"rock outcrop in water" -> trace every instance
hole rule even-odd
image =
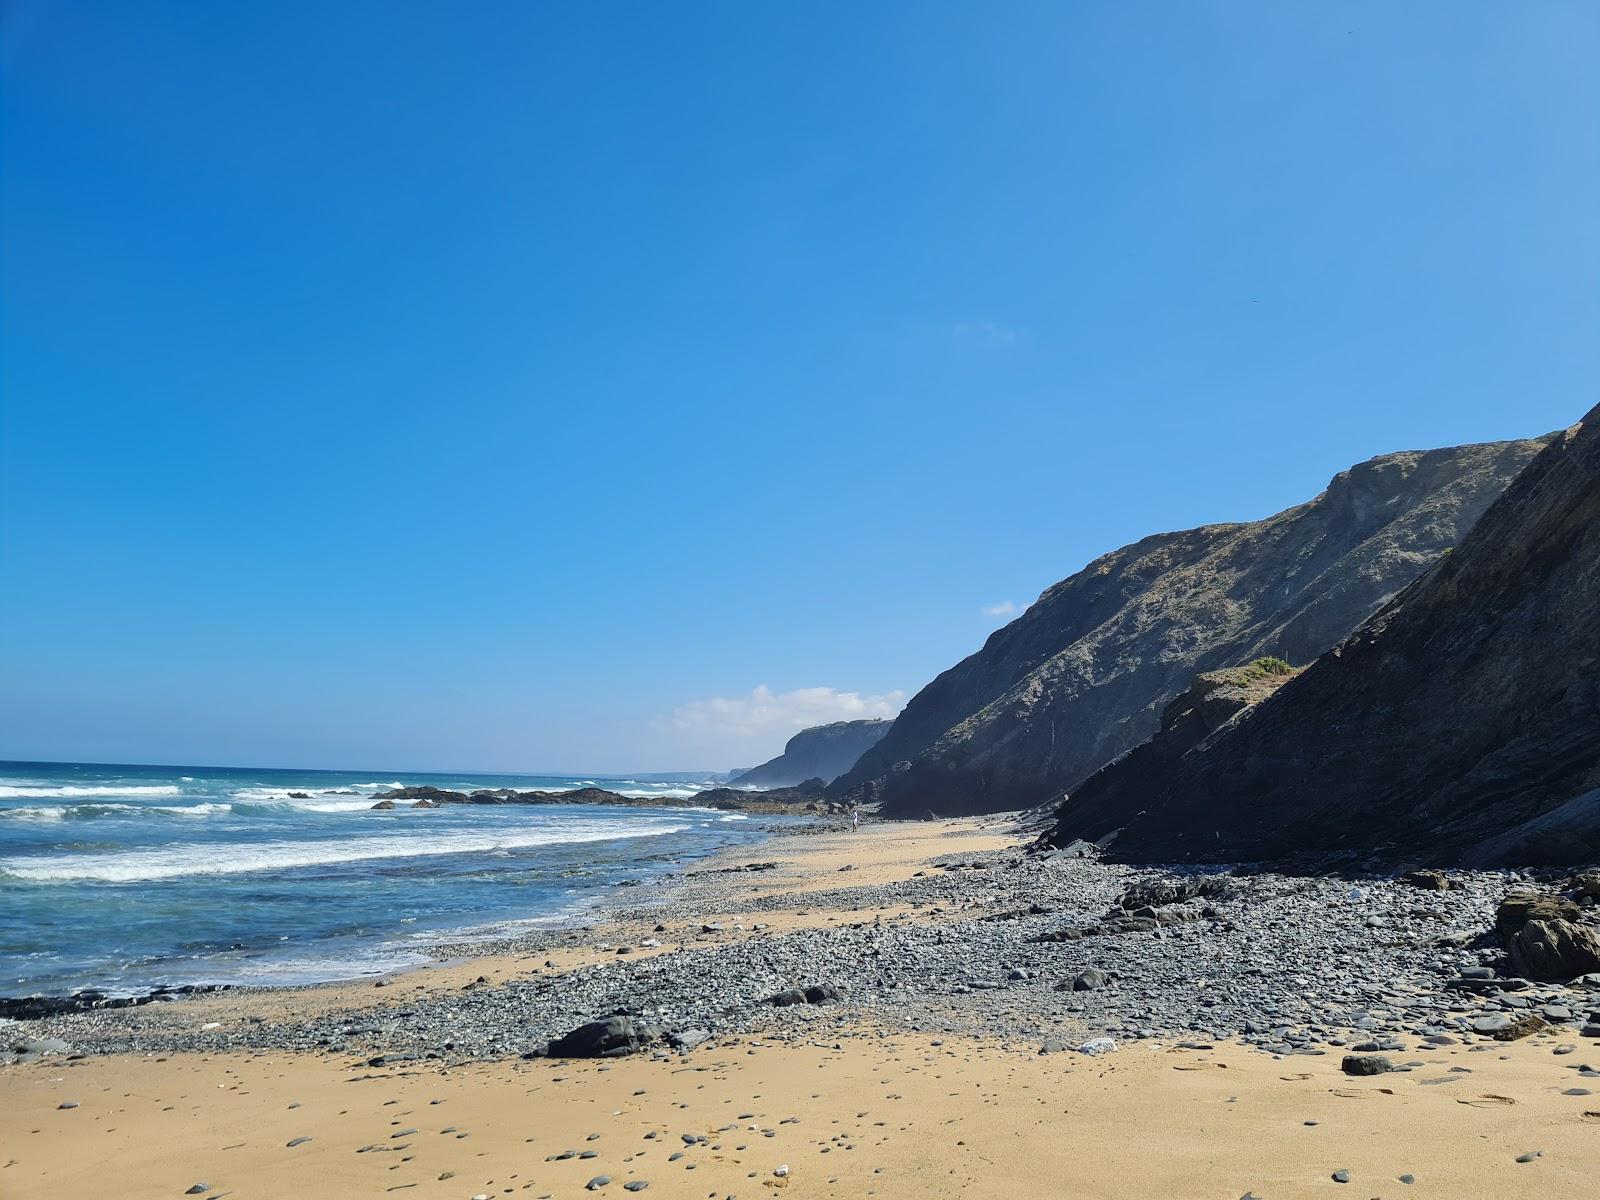
[[[390,811],[401,806],[396,801],[409,801],[408,807],[415,809],[437,808],[445,805],[540,806],[593,805],[649,808],[713,807],[732,811],[785,812],[814,805],[822,789],[822,780],[811,780],[806,788],[761,792],[722,788],[687,796],[630,796],[591,786],[562,791],[517,791],[513,789],[481,789],[467,793],[428,786],[399,788],[373,794],[373,810]]]
[[[1434,865],[1567,864],[1600,859],[1600,408],[1550,443],[1494,504],[1452,554],[1278,692],[1177,756],[1135,753],[1101,771],[1065,800],[1050,841],[1105,840],[1116,858],[1152,861],[1256,861],[1296,855],[1346,855]]]
[[[803,781],[793,787],[754,791],[726,787],[702,791],[691,798],[690,803],[699,806],[734,810],[779,812],[788,811],[823,812],[843,811],[848,805],[828,799],[825,790],[825,781],[819,777]]]
[[[1044,593],[1026,613],[990,637],[984,648],[938,677],[913,698],[885,736],[830,788],[830,796],[882,800],[886,815],[960,814],[1030,807],[1058,795],[1158,731],[1162,709],[1200,673],[1238,665],[1269,655],[1304,664],[1325,652],[1453,547],[1545,442],[1526,440],[1384,455],[1340,472],[1321,496],[1267,519],[1156,535],[1102,557]]]
[[[832,723],[802,730],[789,739],[782,754],[761,765],[736,775],[728,781],[732,786],[773,788],[790,787],[814,778],[829,782],[850,769],[863,754],[883,738],[894,722],[887,720],[858,720]]]

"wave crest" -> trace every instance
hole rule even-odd
[[[184,846],[106,854],[58,855],[0,860],[0,874],[29,882],[139,882],[284,870],[379,859],[418,858],[467,853],[495,853],[548,845],[655,837],[684,831],[689,826],[632,822],[583,822],[555,828],[506,833],[467,831],[421,836],[369,836],[310,842],[277,841],[253,844]]]
[[[182,794],[182,789],[175,785],[141,785],[133,786],[111,785],[6,785],[0,785],[0,799],[47,799],[103,796],[110,797],[139,796],[173,796]]]

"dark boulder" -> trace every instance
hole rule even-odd
[[[1162,928],[1183,924],[1199,919],[1199,914],[1189,910],[1176,909],[1160,910],[1148,907],[1131,914],[1112,914],[1097,922],[1082,926],[1070,927],[1036,936],[1028,940],[1038,943],[1060,943],[1105,936],[1118,936],[1140,933],[1154,932]]]
[[[843,999],[842,991],[832,985],[810,985],[804,989],[798,988],[786,989],[766,998],[763,1003],[776,1007],[786,1007],[804,1004],[819,1004]]]
[[[1532,919],[1525,924],[1506,942],[1514,969],[1527,978],[1539,980],[1568,980],[1600,970],[1600,929],[1563,919]]]
[[[1369,1076],[1398,1071],[1402,1069],[1389,1058],[1379,1054],[1365,1053],[1344,1055],[1341,1062],[1341,1069],[1345,1074],[1353,1076]]]
[[[1580,913],[1577,905],[1561,896],[1528,892],[1512,892],[1503,898],[1497,910],[1495,920],[1496,928],[1503,938],[1511,938],[1530,921],[1570,921],[1578,919]]]
[[[1144,908],[1159,908],[1197,898],[1226,899],[1233,894],[1233,885],[1226,877],[1204,876],[1153,881],[1131,885],[1119,900],[1119,905],[1123,910],[1134,911]]]
[[[467,799],[465,793],[445,790],[430,786],[393,788],[373,794],[372,798],[381,801],[416,800],[426,799],[441,802],[461,803]]]
[[[1459,880],[1453,878],[1444,871],[1431,869],[1420,869],[1408,872],[1400,877],[1400,882],[1419,889],[1436,891],[1459,890],[1462,886]]]
[[[135,1007],[154,1002],[168,1001],[182,997],[228,990],[228,984],[186,984],[178,986],[162,986],[141,994],[112,996],[98,989],[85,989],[63,996],[0,997],[0,1019],[35,1020],[77,1012]]]
[[[662,1038],[661,1030],[632,1016],[616,1015],[585,1024],[550,1042],[546,1051],[550,1057],[575,1058],[617,1057],[635,1053],[645,1046]]]

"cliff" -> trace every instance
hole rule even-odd
[[[1453,547],[1544,443],[1529,440],[1387,454],[1344,470],[1313,500],[1263,520],[1155,535],[1106,555],[1045,592],[1021,617],[992,635],[981,650],[945,672],[914,696],[887,734],[829,789],[832,797],[882,801],[886,815],[960,814],[1030,807],[1058,795],[1157,732],[1161,710],[1198,674],[1270,655],[1305,664],[1330,648]]]
[[[761,765],[732,777],[728,782],[732,787],[789,787],[814,778],[830,781],[849,770],[863,753],[879,742],[894,723],[888,720],[859,720],[834,723],[802,730],[788,741],[782,754]]]
[[[1116,858],[1160,861],[1256,861],[1300,855],[1340,855],[1413,864],[1534,865],[1592,861],[1600,856],[1600,408],[1547,446],[1486,513],[1453,553],[1278,692],[1176,755],[1137,751],[1090,778],[1063,803],[1050,841],[1105,840]]]

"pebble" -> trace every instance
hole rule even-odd
[[[1333,1172],[1331,1176],[1332,1180],[1338,1183],[1344,1184],[1350,1182],[1351,1177],[1349,1171],[1344,1169],[1340,1169]]]
[[[912,879],[834,887],[810,897],[818,908],[874,912],[896,907],[939,913],[938,921],[864,920],[742,939],[710,937],[691,952],[616,957],[561,974],[531,973],[431,996],[400,1020],[373,1011],[331,1011],[300,1022],[236,1023],[203,1031],[174,1004],[79,1012],[37,1021],[40,1034],[57,1035],[79,1052],[298,1051],[347,1055],[353,1063],[467,1062],[529,1055],[589,1017],[632,1012],[679,1039],[651,1053],[692,1053],[695,1040],[746,1034],[798,1042],[836,1034],[840,1022],[907,1023],[942,1033],[976,1033],[1069,1047],[1165,1037],[1207,1045],[1235,1037],[1273,1055],[1318,1055],[1352,1045],[1356,1053],[1393,1054],[1408,1039],[1433,1048],[1508,1027],[1515,1018],[1496,1001],[1516,990],[1472,941],[1488,928],[1508,885],[1503,872],[1457,872],[1462,888],[1422,895],[1414,888],[1381,878],[1363,880],[1352,903],[1347,880],[1265,874],[1232,877],[1228,894],[1155,906],[1159,938],[1138,931],[1069,936],[1132,915],[1120,903],[1133,885],[1144,887],[1135,909],[1147,912],[1149,885],[1169,882],[1167,873],[1062,855],[1034,856],[1003,850],[961,856],[961,869],[933,869]],[[793,906],[792,896],[730,897],[724,886],[683,879],[644,901],[618,896],[607,915],[641,927],[619,929],[611,941],[639,946],[648,929],[723,932]],[[581,945],[582,933],[562,928],[439,947],[441,958],[496,951],[547,961],[551,950]],[[761,1003],[768,996],[819,985],[838,988],[842,1000],[777,1008]],[[1557,985],[1523,986],[1535,1013],[1543,1007],[1593,1008]],[[1479,992],[1446,987],[1456,979],[1483,987]]]

